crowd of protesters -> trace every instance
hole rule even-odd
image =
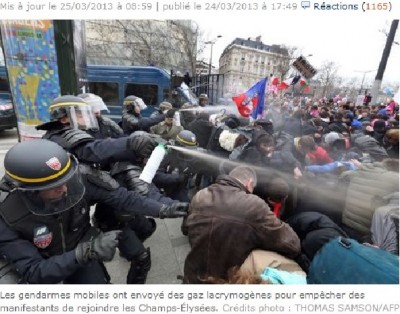
[[[106,233],[116,229],[122,230],[125,240],[119,234],[118,242],[113,236],[112,249],[119,245],[120,251],[132,262],[126,283],[144,283],[151,265],[149,249],[144,247],[143,241],[153,233],[157,222],[148,216],[164,218],[184,217],[181,230],[188,238],[191,249],[185,261],[183,283],[307,283],[307,275],[325,272],[313,264],[314,259],[328,243],[336,239],[349,239],[368,244],[368,249],[378,250],[397,257],[399,253],[398,218],[399,171],[398,166],[399,151],[398,104],[392,100],[385,104],[356,106],[347,100],[268,99],[264,116],[254,121],[223,112],[213,112],[206,95],[202,95],[200,105],[184,104],[179,110],[164,100],[150,117],[143,117],[142,113],[147,107],[141,99],[132,95],[125,98],[120,126],[100,114],[106,107],[97,108],[97,126],[88,128],[80,124],[73,126],[71,121],[64,122],[70,107],[82,107],[83,102],[89,105],[104,103],[94,95],[81,95],[54,103],[53,121],[44,128],[50,140],[56,135],[63,139],[55,141],[89,168],[85,170],[102,189],[125,193],[130,190],[129,198],[136,198],[138,205],[126,210],[115,210],[105,199],[96,208],[96,227]],[[144,183],[139,177],[150,155],[140,153],[145,142],[146,148],[151,143],[161,143],[169,148],[151,183]],[[354,270],[354,277],[347,277],[351,283],[359,283],[357,273],[359,261],[346,265]],[[60,124],[60,129],[52,130],[56,122]],[[347,266],[337,262],[337,270]],[[12,179],[5,177],[6,184],[12,184]],[[114,147],[119,149],[118,154],[111,154]],[[136,224],[144,220],[146,228]],[[84,133],[70,132],[80,128]],[[90,148],[94,156],[86,155]],[[4,248],[0,239],[0,251]],[[44,260],[50,256],[42,254]],[[106,161],[103,154],[110,156]]]

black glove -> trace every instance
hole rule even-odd
[[[148,192],[149,193],[150,186],[151,185],[146,182],[142,181],[142,183],[137,185],[135,190],[141,195],[143,196],[147,196]]]
[[[159,218],[161,219],[168,218],[174,218],[185,217],[187,216],[187,212],[189,208],[189,203],[181,202],[177,202],[170,205],[163,205],[160,210],[159,214]]]
[[[157,146],[157,142],[151,137],[146,135],[143,135],[139,136],[134,136],[130,138],[128,144],[130,149],[132,149],[138,156],[142,158],[146,158],[150,157],[151,154],[155,147]]]
[[[79,243],[75,250],[75,254],[77,262],[81,265],[88,264],[91,260],[106,261],[110,261],[113,259],[118,243],[118,239],[119,235],[122,231],[117,230],[113,230],[108,232],[102,233],[92,238],[88,241]]]

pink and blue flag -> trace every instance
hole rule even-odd
[[[263,78],[255,84],[247,91],[237,96],[232,97],[232,99],[236,104],[239,112],[243,117],[247,117],[251,116],[254,120],[255,119],[262,117],[264,109],[265,90],[267,82],[267,78]]]

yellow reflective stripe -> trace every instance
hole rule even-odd
[[[179,141],[183,143],[191,146],[195,146],[197,144],[195,143],[186,141],[183,139],[178,135],[177,134],[177,139],[179,139]]]
[[[26,178],[15,175],[6,170],[5,171],[10,177],[21,182],[28,183],[40,183],[52,180],[57,178],[61,176],[66,172],[68,171],[71,166],[71,160],[72,159],[68,158],[68,161],[64,168],[62,169],[58,172],[52,175],[46,177],[38,178]]]
[[[60,103],[54,104],[50,106],[49,105],[49,110],[59,107],[69,106],[73,105],[74,106],[90,106],[86,103],[70,102],[63,102],[65,103]]]

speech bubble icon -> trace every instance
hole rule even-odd
[[[305,9],[310,7],[310,1],[302,1],[301,4],[302,8]]]

